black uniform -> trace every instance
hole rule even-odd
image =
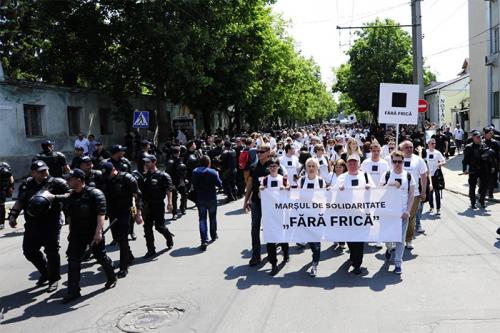
[[[137,208],[142,210],[142,200],[140,191],[136,180],[130,173],[120,172],[111,179],[105,179],[105,191],[107,206],[107,213],[111,221],[118,220],[111,229],[114,240],[119,244],[120,250],[120,271],[127,271],[129,265],[134,258],[131,252],[128,241],[129,225],[131,218],[132,199],[135,193],[139,199],[136,202]]]
[[[154,172],[148,172],[143,174],[143,181],[140,187],[143,194],[143,208],[144,230],[148,254],[155,254],[155,249],[154,240],[153,227],[166,238],[167,248],[171,248],[173,245],[172,235],[166,226],[164,217],[165,213],[165,198],[168,192],[172,190],[172,179],[167,173],[158,170]]]
[[[92,154],[91,159],[92,157],[92,163],[93,161],[94,165],[99,166],[99,164],[105,160],[110,158],[110,153],[103,149],[100,151],[95,150]]]
[[[54,195],[68,193],[69,189],[65,181],[59,178],[49,176],[44,182],[38,183],[31,177],[24,182],[19,189],[18,200],[20,201],[25,212],[24,216],[26,221],[23,242],[23,251],[25,256],[38,270],[43,278],[47,279],[51,283],[60,280],[60,269],[59,242],[61,223],[61,207],[58,203],[52,202],[43,196],[43,192],[47,191]],[[40,250],[43,245],[46,258],[43,255]]]
[[[148,151],[143,151],[141,150],[136,157],[137,170],[142,173],[144,172],[144,167],[145,163],[143,159],[149,154]]]
[[[104,187],[104,181],[102,173],[102,171],[98,170],[91,169],[90,172],[85,174],[85,185],[88,186],[97,188],[102,190]]]
[[[500,166],[499,164],[500,160],[500,144],[497,140],[493,139],[488,140],[486,138],[483,143],[492,151],[487,153],[490,155],[491,162],[493,165],[488,176],[487,193],[490,198],[493,198],[493,193],[498,181],[497,173]]]
[[[65,156],[63,153],[59,152],[42,151],[33,158],[32,161],[41,160],[45,162],[49,168],[49,172],[51,176],[56,177],[63,177],[63,167],[67,165],[67,161]]]
[[[227,197],[227,201],[232,201],[236,200],[237,196],[236,189],[236,171],[237,166],[236,153],[234,149],[230,148],[226,148],[223,152],[219,157],[221,170],[221,178],[223,185],[224,192]]]
[[[69,213],[71,218],[69,238],[69,243],[67,252],[68,258],[68,295],[78,295],[80,290],[79,283],[80,279],[81,259],[88,245],[92,243],[97,226],[97,216],[106,214],[106,199],[102,191],[93,187],[85,186],[80,193],[72,192],[70,196],[64,200],[65,207]],[[99,244],[93,244],[90,248],[94,257],[101,266],[109,282],[114,281],[116,277],[111,263],[111,259],[105,254],[104,236],[102,240]]]
[[[171,176],[174,187],[172,189],[172,203],[173,207],[172,212],[173,217],[177,216],[178,211],[178,207],[177,202],[178,197],[180,194],[180,205],[179,209],[181,214],[184,214],[187,206],[187,192],[189,184],[187,180],[187,166],[183,163],[181,159],[175,157],[173,158],[172,171]]]
[[[84,156],[75,156],[72,160],[71,165],[70,163],[70,167],[71,169],[80,168],[80,164],[82,160],[82,157]]]
[[[14,183],[12,175],[12,170],[9,164],[4,162],[0,162],[0,225],[3,229],[4,222],[6,217],[5,204],[7,198],[11,196],[14,189]]]
[[[466,145],[464,149],[464,157],[462,162],[463,166],[463,172],[466,172],[468,166],[469,177],[468,181],[469,185],[469,197],[471,202],[471,206],[475,207],[476,197],[476,187],[479,180],[479,187],[480,203],[483,207],[487,189],[487,185],[489,181],[488,177],[491,167],[485,159],[486,155],[485,153],[490,149],[482,142],[478,144],[473,142]]]
[[[112,158],[110,158],[107,160],[105,161],[112,163],[116,170],[123,172],[130,173],[132,173],[132,167],[131,163],[127,158],[123,157],[119,158],[121,159],[116,160]]]

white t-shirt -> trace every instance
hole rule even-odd
[[[275,188],[280,189],[278,188],[284,187],[284,178],[283,176],[278,174],[276,177],[272,177],[271,175],[267,175],[269,176],[263,178],[262,181],[261,185],[267,188]]]
[[[420,176],[428,171],[427,165],[426,165],[424,160],[418,156],[414,154],[412,154],[411,158],[404,158],[403,165],[403,169],[407,171],[411,172],[412,176],[415,180],[416,185],[415,188],[415,196],[419,196],[420,194],[419,186],[418,185],[420,181]]]
[[[301,166],[300,164],[297,156],[293,155],[289,157],[285,155],[279,158],[280,164],[282,169],[286,170],[288,176],[288,180],[291,186],[293,186],[297,185],[294,175],[298,175]]]
[[[465,133],[464,132],[462,128],[455,128],[453,132],[454,139],[462,141]]]
[[[338,176],[335,188],[339,189],[338,188],[343,185],[344,188],[363,188],[367,185],[374,187],[375,185],[370,175],[362,171],[358,171],[358,175],[351,175],[347,172],[342,174]]]
[[[408,184],[408,172],[403,169],[401,174],[395,173],[393,169],[390,172],[389,178],[386,183],[386,175],[388,171],[383,174],[380,180],[380,185],[383,186],[396,182],[396,178],[401,185],[398,190],[401,191],[402,201],[402,212],[407,211],[408,207],[408,198],[409,194],[408,190],[409,186],[417,186],[413,177],[410,172],[410,184]]]
[[[319,158],[317,157],[314,158],[318,161],[319,165],[320,178],[327,179],[329,174],[328,163],[329,163],[326,157],[324,155]]]
[[[335,186],[337,182],[337,178],[338,178],[335,172],[333,171],[331,172],[330,172],[328,176],[325,180],[326,180],[328,186],[332,187],[336,187]]]
[[[426,156],[425,160],[426,160],[429,171],[430,176],[434,176],[436,171],[437,171],[439,162],[445,162],[445,159],[441,152],[435,149],[431,152],[429,148],[426,151]]]
[[[381,159],[380,160],[376,162],[371,159],[366,159],[361,163],[360,170],[369,173],[372,178],[375,184],[379,184],[381,175],[383,174],[390,169],[389,165],[385,160]]]
[[[326,187],[326,183],[323,179],[320,183],[320,178],[321,177],[317,176],[313,179],[309,179],[307,175],[305,175],[299,179],[299,186],[304,189],[320,189]],[[323,184],[321,187],[321,183]]]

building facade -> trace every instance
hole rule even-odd
[[[496,128],[500,128],[500,61],[499,57],[500,47],[500,32],[499,28],[500,16],[500,6],[498,0],[468,0],[469,16],[469,47],[470,69],[470,124],[471,128],[480,129],[486,125],[493,124]]]

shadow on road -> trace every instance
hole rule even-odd
[[[203,253],[199,247],[182,247],[184,248],[180,248],[173,250],[170,254],[170,256],[175,257],[181,257],[197,255]]]
[[[237,209],[232,211],[229,211],[224,214],[226,216],[240,215],[244,214],[244,212],[242,208]]]
[[[461,216],[467,217],[484,216],[486,217],[491,215],[487,210],[483,209],[473,209],[469,207],[465,211],[461,212],[458,212],[458,215]]]
[[[259,267],[250,267],[246,265],[228,267],[225,271],[225,280],[237,280],[236,285],[238,289],[242,290],[247,289],[253,286],[260,286],[275,285],[284,288],[290,288],[298,286],[321,288],[327,290],[338,288],[367,287],[374,291],[378,292],[384,290],[388,285],[392,285],[402,282],[401,277],[388,271],[389,265],[385,262],[376,273],[371,277],[367,277],[368,272],[365,268],[360,276],[356,276],[349,272],[350,264],[346,260],[332,275],[325,277],[310,277],[308,273],[311,264],[309,263],[304,266],[297,271],[286,273],[283,276],[273,277],[269,275],[269,268],[263,271],[258,271]],[[283,264],[278,268],[283,269]],[[321,273],[321,262],[319,268]]]
[[[24,232],[15,231],[11,231],[13,232],[10,232],[3,234],[0,238],[8,238],[22,236],[24,235]]]

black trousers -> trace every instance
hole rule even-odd
[[[268,258],[269,262],[273,265],[277,265],[277,246],[280,246],[283,252],[283,255],[285,258],[289,256],[289,244],[287,243],[267,243],[267,250]]]
[[[130,218],[130,208],[122,211],[111,211],[109,215],[110,222],[117,218],[117,221],[111,228],[112,235],[114,240],[118,243],[120,251],[120,270],[127,270],[130,262],[133,258],[132,252],[131,252],[128,239]]]
[[[175,188],[172,192],[172,214],[175,216],[177,213],[178,209],[182,212],[186,210],[187,204],[187,189],[185,185],[180,185],[175,187]],[[178,199],[180,195],[180,206],[178,207]]]
[[[87,234],[70,234],[67,253],[68,257],[68,294],[72,295],[80,292],[80,282],[81,260],[84,253],[88,245],[90,245],[93,239],[93,233],[89,233]],[[99,244],[94,245],[90,248],[94,257],[101,266],[108,280],[114,279],[115,275],[111,259],[106,255],[105,248],[105,242],[104,237]]]
[[[165,215],[165,206],[163,202],[159,203],[150,203],[145,202],[144,207],[142,212],[144,221],[144,230],[147,248],[151,252],[155,251],[154,239],[153,226],[159,233],[163,235],[167,242],[167,246],[171,246],[173,243],[172,236],[169,230],[165,224],[164,213]]]
[[[238,168],[236,175],[237,197],[241,197],[244,195],[245,191],[245,183],[243,170],[239,169]]]
[[[363,259],[364,247],[364,242],[347,242],[349,248],[350,254],[350,259],[353,267],[357,268],[361,267]]]
[[[487,176],[488,181],[487,182],[487,195],[491,197],[493,197],[494,191],[497,185],[498,179],[498,173],[495,169],[495,171]]]
[[[38,270],[42,277],[47,278],[49,282],[54,282],[60,280],[60,257],[59,253],[60,223],[59,219],[56,221],[51,221],[51,225],[47,226],[47,221],[31,221],[25,224],[25,229],[22,246],[24,255],[36,268]],[[45,257],[41,251],[42,246],[44,249]]]
[[[6,212],[5,205],[4,203],[0,203],[0,224],[3,224],[6,218]]]
[[[473,206],[476,202],[476,187],[479,183],[480,202],[484,202],[487,190],[488,183],[489,181],[487,173],[475,172],[471,172],[468,179],[469,187],[469,198]]]
[[[236,200],[237,195],[236,190],[236,171],[234,170],[226,170],[223,177],[222,181],[224,193],[226,196],[228,200]]]

